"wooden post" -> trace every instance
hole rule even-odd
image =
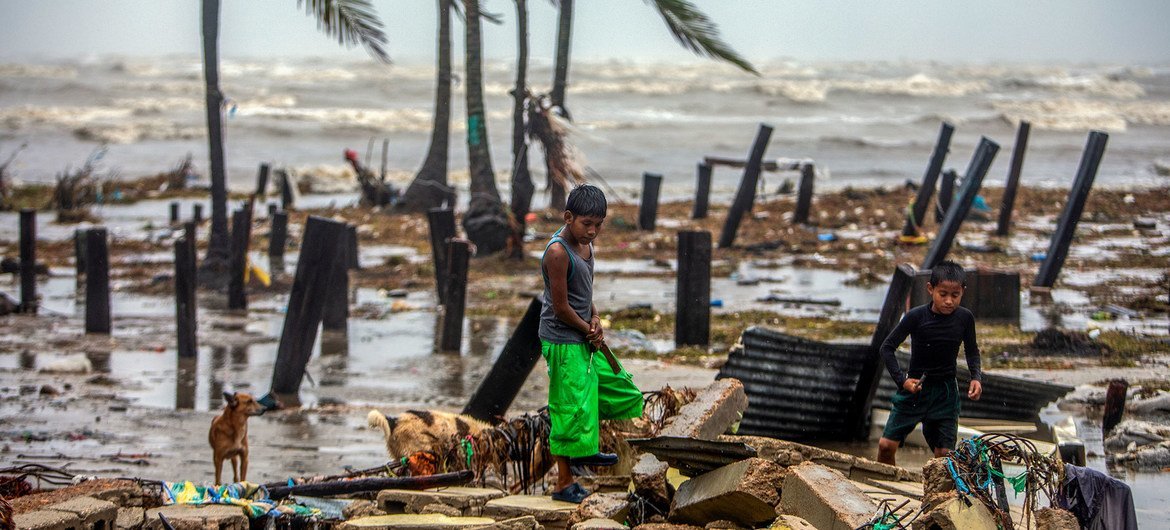
[[[489,372],[472,395],[462,412],[482,421],[493,422],[504,416],[541,356],[541,342],[538,335],[539,320],[542,306],[539,299],[533,298],[524,315],[518,324]]]
[[[268,217],[271,219],[276,213],[279,209],[278,205],[274,202],[268,202],[267,207]]]
[[[75,257],[75,270],[77,287],[80,287],[85,275],[86,269],[86,263],[87,229],[76,229],[74,237]]]
[[[660,190],[663,178],[661,174],[647,173],[643,173],[643,185],[639,213],[638,223],[641,230],[653,231],[655,228],[658,206]]]
[[[1127,381],[1123,379],[1116,379],[1110,381],[1107,388],[1105,402],[1102,427],[1103,427],[1102,435],[1103,439],[1107,437],[1112,429],[1121,421],[1124,413],[1128,387]]]
[[[232,221],[230,275],[229,281],[228,308],[232,310],[247,310],[247,302],[245,278],[251,225],[251,211],[247,207],[233,212]]]
[[[1018,127],[1008,176],[1003,194],[998,220],[996,235],[1005,236],[1009,235],[1012,214],[1028,140],[1030,132],[1030,123],[1026,121],[1021,121]]]
[[[678,270],[676,282],[676,309],[675,338],[676,346],[689,345],[707,346],[710,341],[710,289],[712,246],[712,234],[706,231],[678,232],[678,245],[677,254]]]
[[[954,195],[954,186],[957,179],[957,173],[952,169],[948,169],[943,173],[939,188],[939,195],[935,212],[935,216],[936,222],[941,223],[945,217],[953,201]]]
[[[86,253],[86,333],[110,334],[111,328],[111,320],[109,286],[109,264],[107,240],[107,232],[105,228],[98,227],[87,230]]]
[[[339,260],[345,229],[345,224],[322,218],[310,216],[306,224],[303,244],[288,302],[288,307],[275,363],[271,389],[284,403],[299,403],[297,396],[304,372],[315,342],[322,316],[326,291],[335,266],[344,267],[344,263]]]
[[[198,224],[193,221],[188,221],[183,223],[184,236],[187,240],[193,252],[197,246],[197,230]]]
[[[186,357],[180,356],[176,358],[176,373],[175,408],[179,410],[194,410],[197,386],[198,359],[194,357]]]
[[[287,243],[287,235],[288,213],[282,210],[277,212],[272,216],[269,239],[269,246],[268,253],[270,258],[283,258]]]
[[[21,302],[20,309],[22,313],[36,314],[38,309],[36,268],[36,209],[25,208],[20,211],[20,270]]]
[[[697,177],[696,196],[692,216],[693,219],[702,219],[707,217],[709,205],[709,201],[712,173],[712,167],[706,163],[700,162],[697,166]]]
[[[346,230],[343,234],[343,244],[338,247],[339,256],[337,256],[340,266],[333,267],[324,301],[325,306],[322,321],[322,329],[330,331],[338,331],[347,332],[347,322],[349,314],[349,282],[348,273],[351,249],[349,242],[351,235],[349,229],[352,225],[346,225]]]
[[[1108,140],[1108,134],[1098,131],[1091,131],[1087,142],[1073,186],[1052,239],[1045,259],[1041,266],[1033,283],[1034,286],[1049,288],[1053,286],[1063,266],[1070,245],[1093,183]]]
[[[259,172],[257,178],[257,188],[255,194],[254,199],[263,201],[261,200],[266,196],[270,170],[270,167],[268,163],[261,163],[259,167]]]
[[[734,200],[722,230],[719,241],[719,248],[726,248],[733,245],[739,225],[744,214],[750,211],[755,198],[763,157],[773,129],[770,125],[760,124],[757,135],[752,148]]]
[[[203,203],[195,203],[193,206],[193,219],[195,223],[201,224],[203,221]]]
[[[346,261],[348,269],[356,270],[360,270],[359,249],[359,243],[356,225],[349,224],[347,227],[347,246]]]
[[[446,275],[447,271],[446,252],[446,241],[455,237],[455,223],[453,210],[448,208],[434,208],[429,210],[427,214],[432,250],[432,262],[435,275],[437,299],[440,305],[444,304],[446,293]]]
[[[871,338],[870,352],[862,366],[857,389],[854,394],[849,413],[848,425],[855,426],[854,436],[858,439],[865,439],[869,436],[870,414],[871,406],[882,376],[883,363],[879,353],[881,344],[897,324],[906,308],[906,302],[909,295],[915,273],[913,267],[907,264],[899,264],[894,271],[874,332]]]
[[[445,301],[443,311],[443,322],[439,350],[446,352],[459,352],[461,344],[467,282],[467,275],[470,253],[470,245],[468,241],[459,239],[449,239],[447,243],[447,273]]]
[[[193,250],[193,234],[188,232],[184,237],[174,242],[175,262],[175,282],[177,353],[180,358],[193,358],[197,357],[196,312],[196,262]]]
[[[178,224],[180,220],[180,203],[177,201],[172,201],[169,206],[169,224],[173,226]]]
[[[281,186],[281,210],[288,211],[295,207],[295,191],[293,188],[294,184],[285,170],[278,170],[277,174],[280,178]]]
[[[983,180],[999,148],[998,144],[983,136],[964,177],[957,204],[951,205],[935,239],[925,258],[921,268],[932,268],[937,264],[944,260],[963,221],[967,215],[976,196]]]
[[[814,190],[815,170],[814,164],[809,163],[801,164],[801,178],[797,203],[793,217],[793,224],[808,224],[808,222]]]
[[[954,130],[954,126],[944,121],[940,128],[939,134],[920,187],[913,204],[908,209],[908,215],[902,232],[904,236],[918,236],[921,228],[924,224],[930,202],[946,157]],[[942,195],[940,191],[940,203]]]

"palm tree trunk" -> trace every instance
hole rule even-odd
[[[512,148],[513,158],[513,168],[511,192],[511,208],[513,216],[512,258],[522,259],[524,254],[523,239],[526,227],[525,217],[530,210],[534,187],[529,170],[527,146],[525,139],[526,134],[525,117],[525,104],[527,97],[526,79],[528,58],[528,16],[526,0],[515,0],[518,18],[518,61],[516,82],[512,94],[514,99]]]
[[[567,119],[571,119],[570,114],[565,105],[565,96],[569,66],[573,8],[573,0],[560,0],[558,29],[553,83],[550,98],[552,106],[560,108]],[[550,193],[549,209],[560,211],[565,208],[566,190],[562,183],[565,178],[554,178],[553,171],[546,161],[547,178],[546,185]]]
[[[212,210],[208,252],[201,267],[201,281],[215,285],[225,282],[230,252],[227,222],[227,198],[222,113],[223,96],[219,86],[218,58],[219,0],[202,0],[202,35],[207,118],[209,145]]]
[[[448,186],[449,131],[451,96],[452,65],[450,13],[452,0],[437,0],[439,21],[436,93],[433,129],[427,156],[421,168],[408,188],[399,204],[401,208],[410,211],[421,211],[440,206],[445,202],[454,207],[454,190]]]
[[[509,235],[508,223],[495,181],[491,162],[483,96],[481,22],[480,17],[479,0],[463,0],[465,8],[465,46],[467,137],[470,177],[470,200],[468,210],[463,219],[463,228],[481,256],[505,249]]]

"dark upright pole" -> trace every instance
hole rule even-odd
[[[269,246],[268,253],[271,258],[283,258],[287,242],[288,213],[282,210],[272,216],[269,240]]]
[[[193,243],[189,240],[193,235],[189,232],[185,237],[175,241],[174,245],[175,257],[175,282],[177,353],[180,358],[193,358],[197,357],[196,314],[196,268],[195,257],[192,251]]]
[[[228,308],[234,310],[247,310],[247,301],[245,280],[251,223],[251,211],[248,207],[233,212],[232,220],[230,278],[229,285]]]
[[[494,422],[503,417],[519,392],[541,355],[541,344],[538,334],[541,306],[539,299],[534,298],[489,372],[472,395],[462,412],[482,421]]]
[[[722,230],[719,241],[719,248],[726,248],[733,245],[739,225],[744,214],[750,210],[754,201],[763,158],[773,128],[765,124],[761,124],[746,164],[744,173],[739,185],[736,195]]]
[[[452,239],[447,241],[447,269],[446,292],[443,313],[443,320],[439,350],[447,352],[459,352],[461,343],[470,250],[469,242],[465,240]]]
[[[951,205],[940,228],[939,233],[928,252],[921,268],[926,269],[932,268],[937,264],[944,260],[963,221],[967,215],[976,196],[983,180],[999,148],[998,144],[984,137],[977,148],[965,175],[957,203]]]
[[[348,269],[360,270],[359,249],[359,243],[356,225],[351,224],[347,226],[348,231],[347,236],[347,248],[346,261]]]
[[[954,126],[944,121],[940,128],[939,135],[923,178],[922,184],[911,207],[908,211],[907,219],[902,232],[904,236],[917,236],[924,224],[931,198],[933,194],[948,151],[954,130]],[[940,190],[940,204],[942,199],[942,194]]]
[[[1070,245],[1096,175],[1097,171],[1105,150],[1108,137],[1107,133],[1091,130],[1074,183],[1049,247],[1045,260],[1042,264],[1033,283],[1034,286],[1049,288],[1053,286],[1063,266]]]
[[[455,237],[455,223],[453,210],[446,208],[435,208],[429,210],[427,215],[429,224],[430,238],[432,249],[432,260],[435,276],[437,297],[440,305],[444,303],[446,292],[446,275],[447,271],[446,256],[446,240]]]
[[[860,440],[868,437],[869,415],[873,399],[881,379],[883,365],[879,352],[881,344],[897,324],[905,309],[915,274],[914,268],[907,264],[901,264],[896,267],[883,304],[875,330],[871,338],[870,351],[862,365],[857,388],[849,412],[848,424],[855,427],[854,436]]]
[[[306,225],[303,244],[288,302],[288,308],[276,357],[271,391],[287,402],[298,402],[297,396],[307,363],[311,355],[321,321],[325,296],[334,267],[344,267],[344,263],[338,259],[344,240],[345,224],[318,217],[309,217]]]
[[[939,191],[938,204],[935,213],[936,222],[941,223],[945,217],[953,201],[954,195],[954,188],[957,177],[957,173],[953,170],[949,169],[943,173],[939,186]]]
[[[177,201],[172,201],[169,206],[169,224],[173,226],[178,224],[180,220],[180,203]]]
[[[678,269],[676,284],[676,309],[675,338],[676,346],[689,345],[705,346],[709,344],[710,328],[710,286],[712,247],[712,237],[710,232],[704,231],[679,232],[677,253]]]
[[[1012,213],[1030,132],[1030,123],[1022,120],[1019,125],[1015,141],[1008,178],[1005,184],[996,232],[998,236],[1009,236]]]
[[[266,204],[269,218],[275,215],[279,209],[278,205],[274,202],[270,202]]]
[[[295,196],[293,188],[294,184],[286,171],[278,170],[278,174],[280,178],[281,188],[281,210],[288,211],[295,207]]]
[[[350,225],[346,225],[346,231],[343,235],[344,243],[338,247],[339,254],[336,258],[341,265],[333,267],[328,289],[325,295],[325,305],[322,322],[323,329],[334,331],[347,331],[347,322],[349,314],[349,282],[348,273],[350,258],[350,246],[348,241],[351,236],[349,231]]]
[[[712,173],[712,167],[705,163],[699,163],[697,167],[697,178],[696,195],[692,217],[694,219],[702,219],[707,217],[709,205],[709,201]]]
[[[25,208],[20,211],[20,273],[21,295],[21,312],[33,314],[37,313],[38,305],[36,287],[36,213],[35,209]]]
[[[109,334],[111,329],[110,299],[109,292],[109,265],[107,239],[107,230],[103,228],[92,228],[87,231],[86,253],[86,333],[94,333]]]
[[[270,171],[270,167],[268,163],[260,163],[257,179],[257,187],[255,195],[255,199],[262,200],[266,196]]]
[[[199,203],[195,203],[193,206],[193,218],[194,222],[202,224],[203,220],[203,204]]]
[[[79,288],[86,272],[86,261],[87,233],[88,229],[76,229],[74,237],[76,278],[77,286]]]
[[[641,230],[653,231],[655,228],[658,206],[660,190],[663,178],[661,174],[643,173],[643,184],[641,201],[639,211],[638,223]]]
[[[1103,426],[1102,437],[1107,438],[1110,432],[1122,419],[1124,412],[1128,387],[1127,381],[1123,379],[1114,379],[1109,382],[1106,393],[1102,428]]]
[[[797,203],[792,220],[796,224],[808,224],[814,190],[815,172],[815,166],[810,163],[801,164],[801,178]]]

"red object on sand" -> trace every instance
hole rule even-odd
[[[344,154],[345,158],[349,161],[353,162],[358,160],[358,154],[355,150],[349,149],[345,149]]]

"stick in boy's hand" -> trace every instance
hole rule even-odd
[[[621,372],[621,367],[619,363],[609,347],[606,343],[602,342],[600,348],[600,350],[616,376]]]

